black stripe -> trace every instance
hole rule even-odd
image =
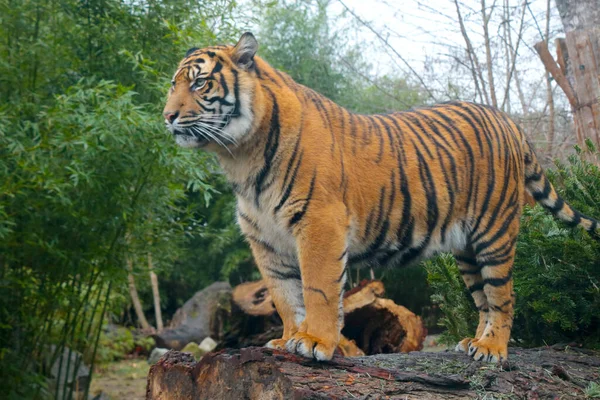
[[[380,197],[379,201],[378,212],[374,227],[375,229],[379,228],[382,221],[384,209],[384,205],[386,192],[386,186],[382,186],[380,190]]]
[[[336,281],[336,283],[340,283],[343,279],[347,272],[347,266],[344,266],[344,267],[341,274],[340,275]]]
[[[300,131],[299,134],[291,156],[287,166],[285,176],[284,174],[283,185],[285,185],[286,184],[293,165],[298,155],[298,151],[300,143]]]
[[[272,166],[272,162],[278,149],[279,143],[280,126],[279,119],[279,106],[274,94],[269,90],[266,91],[270,94],[273,104],[270,125],[267,141],[264,151],[264,156],[265,160],[263,166],[256,176],[255,187],[255,206],[260,209],[260,196],[263,189],[263,186]]]
[[[542,179],[543,175],[541,171],[537,172],[535,172],[525,177],[525,184],[527,185],[534,181],[536,182]]]
[[[546,199],[549,195],[551,191],[551,186],[549,181],[545,176],[544,179],[544,187],[542,191],[541,192],[537,191],[531,193],[532,195],[536,201],[540,201]]]
[[[277,254],[278,254],[274,247],[272,246],[268,243],[261,239],[249,234],[245,234],[246,238],[247,238],[252,241],[261,246],[266,250],[272,253]]]
[[[556,214],[561,211],[564,206],[565,203],[563,199],[559,197],[557,197],[554,205],[552,206],[544,204],[543,206],[549,211],[553,214]]]
[[[189,56],[196,51],[200,49],[196,47],[191,47],[193,48],[188,49],[185,55],[185,57],[188,57]]]
[[[477,196],[478,182],[474,185],[475,177],[475,159],[472,147],[464,135],[464,133],[455,126],[453,120],[443,113],[436,109],[431,109],[431,112],[443,120],[444,124],[433,117],[433,120],[450,132],[456,133],[461,140],[464,147],[467,151],[467,155],[470,166],[470,170],[467,172],[469,179],[468,191],[469,191],[466,208],[468,211],[473,198],[476,200]],[[475,187],[475,190],[472,189]]]
[[[508,274],[504,277],[500,278],[488,278],[484,279],[482,283],[485,285],[489,285],[495,287],[500,287],[505,285],[512,280],[512,270],[510,270]]]
[[[232,73],[234,77],[234,88],[235,104],[233,112],[234,117],[237,117],[241,115],[240,108],[241,108],[240,104],[239,87],[238,73],[235,69],[231,69]],[[274,103],[276,103],[275,99],[273,94],[271,93]]]
[[[429,137],[429,136],[420,121],[413,116],[406,114],[399,114],[399,117],[411,131],[413,134],[419,141],[429,157],[429,158],[433,158],[433,155],[430,150],[428,145],[425,142],[423,138],[424,136]],[[413,127],[413,123],[418,128],[420,132],[419,132]]]
[[[469,265],[474,266],[478,266],[476,259],[471,257],[458,255],[454,255],[455,260],[458,262]]]
[[[239,216],[257,231],[260,232],[260,229],[256,221],[252,220],[248,215],[240,211],[238,211]]]
[[[459,273],[462,275],[480,275],[481,271],[480,269],[471,270],[459,269]]]
[[[478,282],[472,285],[473,286],[468,287],[469,292],[473,294],[474,293],[478,291],[482,291],[484,287],[484,283],[482,282]]]
[[[512,211],[506,219],[500,228],[496,230],[496,233],[488,240],[480,243],[475,246],[475,251],[477,254],[481,253],[495,242],[498,238],[503,237],[506,233],[508,226],[514,221],[521,211],[521,207],[517,205],[518,206],[514,206]]]
[[[378,124],[373,116],[368,116],[368,118],[371,122],[374,128],[375,128],[375,132],[378,138],[379,138],[379,142],[380,146],[379,147],[378,156],[376,160],[377,165],[381,162],[383,156],[384,146],[384,140],[381,132],[381,128],[379,124]]]
[[[274,212],[277,213],[285,203],[289,197],[292,191],[294,185],[296,181],[297,174],[302,161],[303,155],[303,150],[302,150],[299,157],[290,180],[279,202],[275,208],[274,207]]]
[[[290,272],[286,272],[280,271],[272,267],[266,267],[270,274],[270,277],[275,279],[282,280],[301,280],[301,274],[299,268],[295,268]]]
[[[295,213],[292,217],[289,222],[289,226],[291,227],[297,223],[302,219],[305,214],[307,210],[312,197],[315,184],[316,176],[316,169],[315,169],[310,185],[308,193],[301,211]]]
[[[317,288],[311,287],[305,287],[306,290],[312,291],[318,293],[322,295],[327,304],[329,304],[329,302],[328,298],[323,290]]]

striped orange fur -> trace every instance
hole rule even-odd
[[[255,54],[258,44],[249,32],[234,46],[220,46],[190,50],[177,69],[164,112],[168,127],[182,146],[215,151],[237,197],[239,225],[250,245],[257,264],[268,285],[284,326],[283,337],[267,344],[320,360],[330,360],[338,342],[343,322],[342,295],[348,266],[408,265],[443,251],[453,253],[481,316],[474,338],[467,338],[456,347],[478,360],[505,360],[513,317],[514,296],[512,270],[522,205],[532,197],[561,220],[596,234],[598,222],[577,212],[561,199],[548,181],[522,131],[506,114],[489,107],[459,101],[410,111],[381,115],[355,115],[310,89],[294,82],[288,75],[273,68]]]

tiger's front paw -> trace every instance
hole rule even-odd
[[[286,346],[287,340],[283,339],[273,339],[266,343],[264,347],[280,350],[286,350]]]
[[[328,342],[310,334],[306,333],[298,332],[291,337],[287,342],[285,346],[287,351],[301,355],[305,357],[315,359],[319,361],[326,361],[331,359],[338,344],[332,341]]]
[[[508,356],[507,349],[507,345],[496,341],[486,340],[487,338],[471,341],[468,348],[468,355],[477,361],[497,362],[506,360]]]

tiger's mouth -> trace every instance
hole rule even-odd
[[[196,146],[202,147],[206,145],[210,142],[209,138],[202,135],[196,134],[193,130],[189,129],[174,129],[172,132],[176,140],[176,141],[195,142]]]

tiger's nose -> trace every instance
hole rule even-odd
[[[178,111],[174,112],[168,112],[168,111],[163,114],[167,121],[172,124],[179,115],[179,113]]]

